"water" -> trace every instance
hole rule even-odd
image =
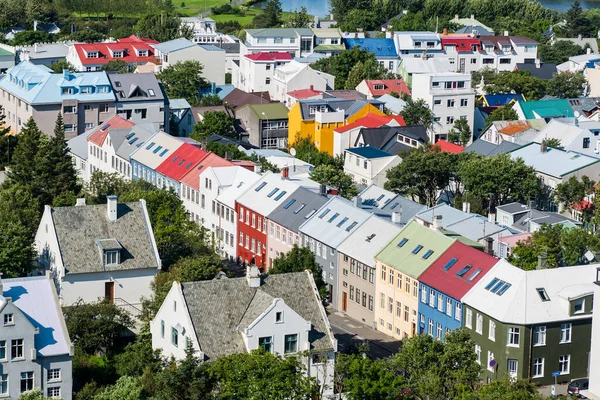
[[[318,16],[322,18],[328,16],[329,12],[329,4],[328,0],[280,0],[284,11],[289,11],[300,10],[301,6],[306,6],[309,14]],[[563,0],[538,0],[542,5],[550,9],[565,12],[572,6],[573,1]],[[580,0],[581,7],[584,9],[600,7],[600,0]],[[266,3],[266,1],[257,4],[258,7],[263,8]]]

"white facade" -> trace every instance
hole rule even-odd
[[[292,61],[287,64],[279,68],[275,69],[269,91],[271,99],[286,103],[291,103],[292,99],[287,94],[292,91],[305,89],[309,88],[316,91],[326,91],[334,88],[335,77],[329,74],[314,70],[306,63],[301,63],[296,61]]]
[[[390,155],[387,157],[367,158],[352,152],[345,151],[344,172],[352,177],[353,181],[361,185],[374,185],[382,188],[387,180],[386,172],[400,163],[402,159],[396,155]]]
[[[185,17],[181,18],[181,21],[189,26],[193,29],[193,36],[191,40],[196,43],[203,44],[233,43],[233,39],[229,36],[216,31],[216,23],[212,18],[197,16],[195,17]]]
[[[246,54],[264,52],[280,52],[282,51],[291,53],[295,57],[302,57],[312,53],[314,45],[314,33],[309,29],[271,28],[273,29],[246,29],[246,40],[240,43],[240,56],[242,57]]]
[[[412,96],[414,100],[423,99],[425,101],[434,114],[434,121],[433,126],[430,130],[430,142],[435,143],[438,139],[447,139],[447,134],[453,127],[455,121],[459,119],[466,119],[472,133],[474,122],[475,94],[471,86],[471,75],[458,73],[437,73],[435,74],[419,74],[413,76],[412,89]]]
[[[156,47],[156,57],[161,60],[161,65],[158,69],[163,69],[180,62],[191,60],[200,62],[203,67],[202,76],[208,81],[217,85],[223,85],[225,82],[225,71],[226,63],[224,50],[213,45],[193,45],[193,46],[182,48],[167,52],[158,51],[160,47]]]
[[[276,69],[290,62],[291,58],[288,53],[265,53],[263,57],[255,57],[255,55],[244,55],[240,57],[240,63],[239,68],[234,67],[232,74],[232,84],[239,89],[248,92],[256,92],[267,91],[272,92],[271,88],[274,75]],[[274,56],[269,56],[269,54],[274,54]]]

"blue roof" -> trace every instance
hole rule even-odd
[[[348,152],[355,154],[368,159],[387,157],[394,156],[391,154],[386,152],[370,146],[361,147],[351,148],[347,149]]]
[[[522,94],[496,94],[494,95],[483,95],[483,97],[488,106],[492,107],[497,106],[503,106],[509,103],[514,100],[515,101],[526,101]]]
[[[66,100],[76,100],[81,102],[100,101],[114,101],[115,97],[106,72],[90,72],[80,73],[74,72],[54,73],[47,67],[33,64],[28,61],[23,61],[14,67],[9,69],[5,77],[0,82],[0,88],[8,92],[30,104],[49,104],[60,103]]]
[[[548,148],[546,152],[541,152],[539,143],[533,142],[509,153],[513,159],[522,158],[525,164],[533,168],[538,172],[555,177],[560,178],[570,173],[600,162],[600,159],[595,158],[587,155],[571,151],[566,151],[554,148]]]
[[[170,109],[186,109],[191,108],[190,104],[188,103],[186,99],[180,99],[169,99]]]
[[[389,57],[398,58],[398,56],[393,39],[381,38],[361,38],[357,39],[351,38],[343,39],[345,43],[347,48],[359,47],[364,50],[374,53],[378,57]]]
[[[154,48],[162,53],[168,53],[180,50],[191,47],[197,45],[184,37],[176,39],[161,43],[155,45]]]

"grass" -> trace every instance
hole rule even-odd
[[[253,7],[249,7],[246,12],[245,15],[227,14],[214,15],[212,14],[208,16],[217,22],[234,21],[238,21],[242,27],[243,27],[251,23],[254,16],[262,12],[262,10],[258,8]],[[289,18],[290,12],[282,12],[282,20]]]
[[[173,3],[177,11],[183,15],[190,16],[194,16],[211,8],[227,4],[229,4],[229,0],[196,0],[182,1],[185,3],[185,7],[181,8],[181,1],[175,0]]]

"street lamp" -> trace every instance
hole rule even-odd
[[[268,133],[269,127],[269,122],[268,118],[265,113],[266,112],[261,112],[261,113],[265,118],[267,122],[267,126],[266,127],[267,133],[266,146],[269,146],[268,142],[269,138],[269,131]],[[262,137],[262,131],[261,133],[261,139]]]

